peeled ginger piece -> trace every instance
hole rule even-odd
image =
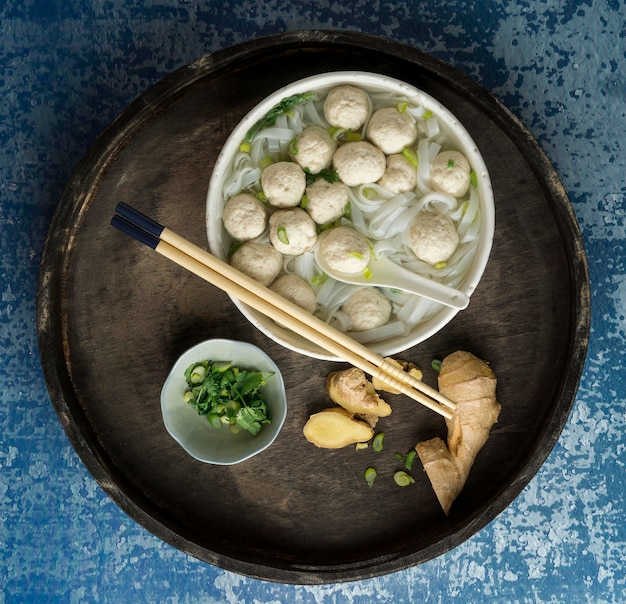
[[[438,380],[440,392],[456,403],[456,410],[452,418],[445,421],[448,429],[446,444],[439,438],[418,443],[415,448],[427,474],[443,510],[448,514],[452,504],[464,486],[472,466],[478,453],[488,439],[492,426],[497,421],[501,408],[496,399],[496,377],[487,363],[469,352],[457,351],[445,358],[442,363]]]
[[[336,449],[360,442],[367,442],[373,437],[374,432],[370,425],[363,421],[357,419],[348,411],[340,407],[332,407],[310,416],[303,429],[303,434],[308,441],[321,448]]]

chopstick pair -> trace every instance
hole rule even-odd
[[[124,203],[118,203],[111,224],[126,234],[145,244],[177,264],[209,282],[282,325],[299,334],[328,352],[349,363],[450,420],[456,404],[434,389],[336,329],[196,245]]]

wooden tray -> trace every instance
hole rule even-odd
[[[309,584],[356,580],[404,569],[449,551],[486,525],[517,496],[545,460],[566,421],[575,396],[587,348],[589,324],[588,272],[580,234],[563,186],[538,145],[514,117],[474,81],[439,60],[400,44],[363,34],[313,31],[289,33],[255,40],[207,56],[165,78],[126,109],[104,133],[74,173],[55,214],[43,254],[38,305],[38,333],[43,366],[52,401],[75,449],[100,485],[129,516],[172,545],[213,565],[265,580]],[[263,97],[289,82],[318,72],[355,69],[384,73],[413,84],[439,99],[459,117],[479,145],[491,174],[496,198],[497,225],[492,257],[470,305],[439,334],[401,356],[423,366],[427,383],[437,384],[430,360],[462,348],[490,361],[497,376],[501,415],[449,517],[443,515],[419,462],[414,467],[415,485],[399,489],[390,477],[398,466],[394,452],[407,453],[418,440],[446,434],[442,418],[402,397],[387,397],[395,412],[378,425],[386,434],[384,451],[319,450],[304,439],[301,431],[308,415],[330,404],[323,390],[326,374],[342,365],[302,357],[278,345],[250,326],[224,294],[109,226],[116,202],[125,201],[199,245],[206,245],[204,214],[208,180],[220,147],[240,118]],[[251,460],[231,468],[205,465],[190,458],[164,430],[159,405],[160,389],[174,360],[191,345],[212,337],[234,337],[259,345],[275,359],[284,374],[289,402],[288,419],[274,446]],[[366,486],[362,472],[373,464],[380,474],[373,489]]]

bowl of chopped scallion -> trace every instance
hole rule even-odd
[[[223,465],[239,463],[263,451],[274,442],[285,420],[287,407],[284,383],[278,367],[261,349],[247,342],[223,339],[212,339],[198,344],[188,350],[177,360],[164,384],[161,394],[161,406],[164,424],[167,430],[189,455],[202,462]]]

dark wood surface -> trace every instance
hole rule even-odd
[[[41,357],[52,400],[68,436],[90,472],[121,508],[163,540],[205,561],[247,575],[280,582],[320,583],[359,579],[407,568],[450,550],[487,524],[519,494],[547,457],[567,419],[584,362],[589,326],[589,292],[585,256],[575,218],[557,175],[527,131],[484,89],[451,67],[410,47],[357,33],[295,32],[249,42],[208,56],[176,72],[145,93],[111,125],[77,169],[64,194],[50,229],[41,265],[38,326]],[[496,235],[488,268],[468,307],[440,333],[400,356],[423,366],[427,383],[436,384],[430,360],[463,348],[489,361],[497,376],[502,413],[448,519],[442,513],[419,462],[414,466],[415,485],[399,489],[390,478],[398,465],[393,452],[407,453],[418,440],[446,434],[443,419],[405,398],[388,396],[394,413],[378,425],[385,433],[385,451],[319,450],[305,440],[301,430],[309,414],[330,405],[323,388],[327,373],[343,365],[303,357],[278,345],[250,326],[226,295],[109,226],[117,202],[125,201],[199,245],[206,246],[205,198],[211,170],[223,142],[242,116],[264,97],[286,83],[315,73],[348,69],[381,72],[409,82],[439,99],[462,120],[483,154],[493,182],[496,206]],[[159,400],[161,386],[178,355],[197,342],[214,337],[238,338],[258,345],[273,357],[283,373],[288,396],[288,418],[276,442],[262,454],[237,466],[221,467],[198,463],[170,438],[162,423]],[[366,487],[362,472],[372,464],[380,474],[373,488]]]

